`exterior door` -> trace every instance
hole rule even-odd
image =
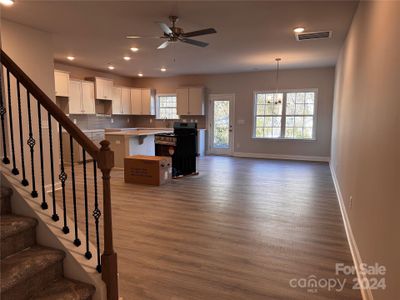
[[[209,111],[210,120],[209,129],[209,153],[219,155],[233,155],[234,139],[234,94],[210,94]]]

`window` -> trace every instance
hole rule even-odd
[[[162,119],[179,119],[178,115],[177,114],[177,107],[176,95],[158,95],[158,102],[157,100],[158,105],[157,114],[157,118]]]
[[[315,118],[316,96],[316,90],[308,90],[306,91],[286,91],[277,93],[263,92],[259,92],[255,93],[255,115],[254,138],[272,138],[295,139],[315,139]]]

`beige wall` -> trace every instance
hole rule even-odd
[[[236,98],[235,107],[236,111],[235,138],[235,152],[270,154],[329,157],[330,150],[333,94],[334,78],[334,68],[324,68],[285,70],[281,71],[279,85],[280,89],[293,89],[318,88],[318,100],[317,141],[262,140],[252,138],[253,118],[253,91],[268,90],[274,90],[276,86],[275,81],[276,72],[259,72],[213,75],[200,75],[163,78],[136,79],[135,86],[155,88],[158,93],[174,93],[179,86],[201,85],[206,87],[208,93],[234,93]],[[245,124],[238,124],[238,120],[243,120]]]
[[[400,14],[400,2],[367,2],[362,1],[355,16],[345,44],[337,63],[332,142],[332,166],[336,174],[352,229],[362,260],[369,264],[378,263],[387,267],[386,283],[387,290],[373,291],[374,299],[379,300],[399,299],[400,291],[400,174],[400,34],[399,18]],[[349,196],[353,196],[353,203],[350,208]]]
[[[1,42],[2,48],[7,54],[51,99],[55,99],[54,78],[54,69],[52,39],[51,34],[1,19]],[[26,95],[26,91],[21,85],[21,103],[24,153],[26,168],[27,179],[31,184],[31,162],[29,148],[26,144],[28,137],[28,116]],[[17,107],[16,84],[15,79],[11,75],[11,89],[15,146],[16,159],[18,167],[21,173],[21,160],[19,136],[18,112]],[[31,111],[33,130],[33,135],[37,142],[35,148],[35,153],[36,189],[40,192],[40,175],[38,133],[37,102],[33,97],[31,100]],[[44,152],[44,157],[49,157],[47,115],[46,111],[42,109],[42,121]],[[53,133],[53,141],[54,157],[59,157],[59,142],[57,133],[58,123],[52,121]],[[49,161],[45,159],[45,172],[46,184],[50,184],[50,170]],[[59,170],[58,164],[55,164],[55,177],[58,178]]]

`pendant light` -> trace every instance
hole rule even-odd
[[[281,58],[277,58],[275,59],[276,63],[276,90],[274,96],[274,104],[279,104],[283,102],[281,100],[277,100],[277,96],[279,88],[279,78],[280,64]]]

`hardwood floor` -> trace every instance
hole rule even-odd
[[[159,187],[128,184],[123,183],[123,171],[112,171],[112,187],[114,242],[118,257],[120,295],[125,299],[197,299],[201,300],[216,299],[361,299],[359,291],[352,289],[353,278],[335,274],[335,263],[353,265],[328,165],[318,163],[215,157],[210,156],[199,160],[199,176],[183,178]],[[320,279],[346,279],[347,283],[342,292],[328,291],[327,287],[317,288],[317,291],[309,291],[305,288],[291,288],[290,279],[311,279],[310,275]],[[79,224],[83,230],[82,165],[76,165],[79,199]],[[93,209],[93,183],[89,181],[90,216]],[[89,178],[92,173],[92,164],[88,164]],[[91,225],[91,239],[94,239],[94,229]],[[72,217],[71,200],[68,214]],[[67,188],[68,198],[71,189]]]

